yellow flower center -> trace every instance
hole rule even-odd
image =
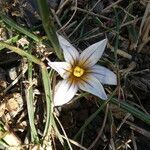
[[[73,71],[73,75],[77,77],[81,77],[84,73],[84,69],[83,69],[78,66],[76,66]]]

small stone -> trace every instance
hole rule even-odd
[[[7,96],[3,99],[3,101],[6,105],[6,109],[8,112],[8,113],[11,117],[15,117],[18,113],[19,112],[22,110],[23,104],[23,99],[20,93],[14,93],[12,94],[11,94]]]
[[[12,81],[16,79],[17,77],[17,71],[16,67],[11,68],[8,72],[9,72],[9,77]]]
[[[6,29],[4,28],[0,28],[0,41],[4,41],[7,40],[7,36]]]

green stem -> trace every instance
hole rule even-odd
[[[48,8],[48,4],[46,0],[37,0],[38,7],[42,22],[44,29],[52,45],[57,56],[61,61],[63,58],[62,52],[60,47],[56,33],[56,31],[53,20],[50,14],[50,12]]]
[[[39,140],[35,125],[34,120],[34,112],[33,99],[33,95],[32,80],[32,66],[33,66],[31,61],[28,61],[28,75],[29,85],[29,89],[27,89],[26,95],[27,99],[26,97],[27,102],[27,106],[29,121],[30,126],[31,130],[31,141],[34,143],[39,143]]]
[[[51,86],[50,81],[49,77],[50,78],[46,67],[42,67],[41,70],[42,68],[42,77],[44,88],[45,93],[46,105],[46,115],[47,113],[46,119],[46,123],[45,125],[43,137],[44,137],[46,138],[49,134],[50,136],[51,130],[51,119],[52,111],[52,107],[51,100],[52,102],[51,97],[52,97],[51,94]]]
[[[39,59],[32,55],[21,49],[14,46],[12,46],[4,42],[0,42],[0,47],[3,47],[8,49],[22,56],[23,57],[25,57],[31,61],[41,66],[45,66],[44,63],[39,60]],[[2,50],[1,48],[0,50]]]

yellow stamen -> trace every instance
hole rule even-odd
[[[83,69],[78,66],[76,66],[73,71],[73,75],[77,77],[81,77],[84,73],[84,69]]]

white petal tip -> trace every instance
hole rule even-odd
[[[108,39],[106,38],[102,40],[99,42],[101,45],[106,45],[108,41]]]
[[[104,91],[103,95],[98,96],[99,98],[103,100],[107,100],[108,98],[105,92]]]
[[[105,97],[101,97],[102,100],[107,100],[108,98],[106,95]]]
[[[116,80],[115,78],[114,83],[111,84],[113,85],[117,85],[117,78]]]
[[[113,85],[117,85],[117,78],[116,73],[115,75],[113,72],[112,77],[110,81],[112,82],[110,82],[112,86]]]
[[[105,42],[107,42],[109,40],[106,38],[102,40]]]
[[[106,79],[108,83],[106,84],[111,85],[117,85],[117,78],[116,73],[115,75],[112,71],[111,76],[108,76],[108,73]]]

